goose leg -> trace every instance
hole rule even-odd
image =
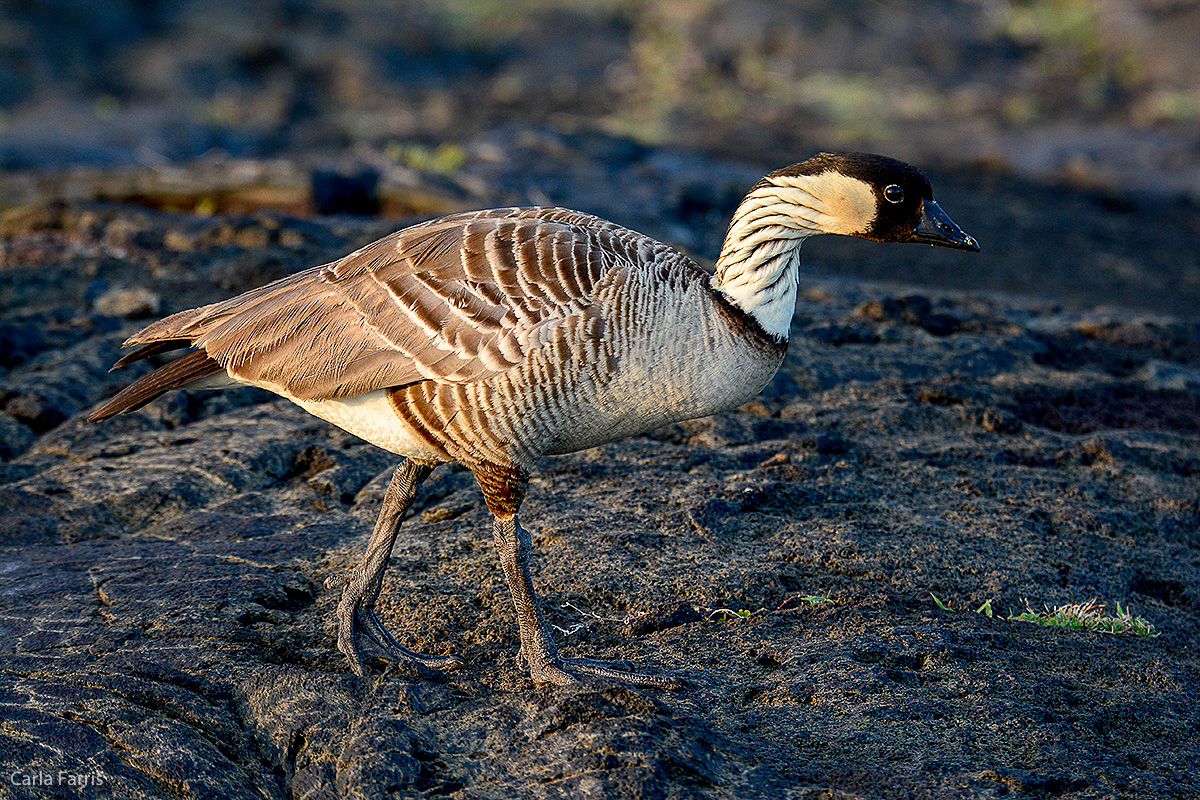
[[[404,661],[425,669],[450,670],[463,663],[457,656],[422,654],[404,647],[393,637],[380,620],[375,610],[375,603],[380,593],[384,574],[404,515],[411,503],[420,484],[432,472],[433,466],[407,459],[396,468],[386,493],[382,507],[362,561],[349,577],[337,608],[338,630],[338,649],[347,657],[354,672],[360,676],[365,674],[365,659],[375,657],[388,661]],[[326,587],[331,588],[341,581],[333,578],[326,581]]]
[[[611,680],[636,685],[665,688],[677,685],[678,681],[668,677],[640,674],[617,669],[608,662],[588,659],[563,657],[559,655],[543,617],[539,600],[533,588],[529,567],[531,536],[521,527],[514,513],[494,515],[494,538],[517,613],[521,644],[521,654],[528,663],[533,680],[537,683],[569,684],[588,678]]]

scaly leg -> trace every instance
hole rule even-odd
[[[429,475],[434,466],[407,459],[396,468],[385,495],[382,507],[362,561],[349,577],[338,606],[338,649],[345,654],[356,675],[365,675],[365,658],[377,657],[387,661],[405,661],[422,668],[437,670],[451,670],[462,664],[462,659],[452,655],[432,655],[415,652],[398,643],[379,619],[374,607],[381,590],[384,574],[404,515],[411,503],[421,482]],[[340,580],[333,578],[326,580],[326,588],[333,588]]]
[[[560,657],[542,615],[539,601],[533,588],[529,567],[531,536],[520,526],[515,514],[495,514],[494,538],[517,612],[521,643],[521,654],[528,663],[533,680],[537,683],[569,684],[588,678],[597,678],[650,687],[666,688],[679,684],[678,680],[668,677],[640,674],[617,669],[608,662],[588,659]]]

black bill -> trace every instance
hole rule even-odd
[[[927,199],[923,201],[921,218],[913,233],[913,241],[977,252],[981,249],[977,240],[962,231],[934,201]]]

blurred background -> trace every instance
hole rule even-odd
[[[649,231],[705,254],[719,241],[727,212],[757,174],[828,148],[885,152],[931,169],[1080,188],[1120,205],[1133,195],[1164,203],[1153,213],[1185,226],[1172,241],[1194,244],[1200,191],[1200,0],[374,0],[3,0],[0,30],[0,209],[47,197],[135,199],[164,208],[208,213],[270,207],[298,213],[360,211],[398,217],[495,202],[560,203],[651,226],[665,211],[645,198],[669,175],[692,174],[668,209],[677,221]],[[1191,252],[1179,278],[1200,292],[1200,266]],[[1174,295],[1171,270],[1154,276],[1160,297]],[[989,190],[1028,197],[1030,190],[992,181]],[[591,197],[604,183],[625,198]],[[629,167],[653,166],[629,185]],[[1024,233],[1054,237],[1054,224]],[[1145,275],[1134,268],[1123,280],[1134,285]]]
[[[183,161],[217,150],[236,156],[368,148],[419,159],[417,143],[455,142],[504,120],[622,134],[651,145],[680,144],[737,155],[861,147],[892,151],[914,160],[982,162],[1026,172],[1096,180],[1128,179],[1151,188],[1197,193],[1200,110],[1200,3],[1195,0],[901,0],[832,3],[825,0],[208,0],[5,0],[0,27],[0,164],[7,168]]]

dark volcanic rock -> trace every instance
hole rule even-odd
[[[170,313],[350,250],[383,232],[380,221],[303,222],[276,215],[205,220],[113,206],[69,206],[31,215],[6,234],[0,434],[0,776],[51,780],[4,787],[14,797],[227,798],[442,797],[895,798],[1193,797],[1197,791],[1200,580],[1200,331],[1194,323],[1117,311],[1078,313],[1045,303],[806,280],[785,368],[761,398],[737,411],[542,463],[523,515],[535,541],[535,578],[566,653],[612,656],[686,678],[689,686],[663,693],[600,685],[537,689],[520,668],[509,597],[491,547],[488,513],[469,473],[446,467],[433,474],[398,543],[379,611],[406,645],[465,657],[463,669],[435,679],[392,667],[356,679],[334,647],[335,596],[322,583],[356,564],[395,459],[259,391],[177,394],[99,426],[84,422],[89,407],[150,367],[106,373],[132,324],[92,313],[97,285],[146,287]],[[1046,628],[1004,618],[1023,609],[1092,599],[1134,606],[1162,635],[1137,638]],[[104,781],[83,790],[59,780],[59,772]]]

